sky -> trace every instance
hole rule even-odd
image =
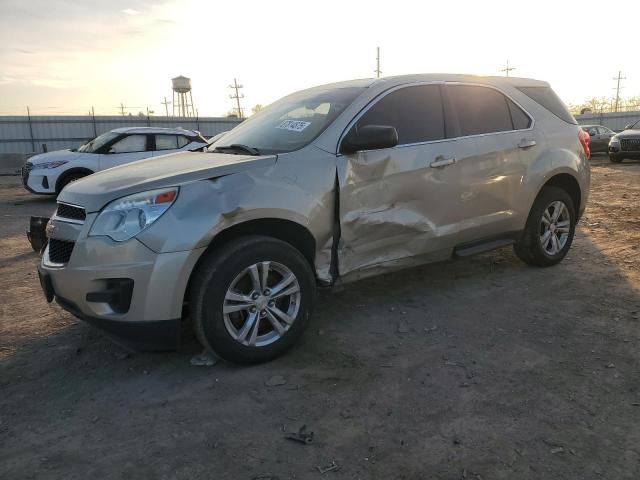
[[[33,114],[86,114],[93,105],[97,114],[117,114],[122,102],[132,114],[148,109],[164,115],[163,97],[171,98],[171,78],[182,74],[192,79],[193,99],[200,116],[222,116],[235,107],[229,86],[235,79],[244,86],[242,104],[248,114],[255,104],[266,105],[293,91],[335,81],[375,76],[376,46],[380,46],[382,76],[436,72],[500,75],[507,61],[516,69],[510,75],[547,80],[566,103],[578,104],[592,97],[615,96],[613,77],[621,70],[624,76],[622,96],[640,96],[640,35],[634,26],[615,27],[615,19],[640,19],[640,0],[619,0],[614,3],[587,0],[435,1],[279,1],[205,0],[159,1],[119,0],[100,1],[60,0],[0,0],[0,114],[25,114],[27,104]]]

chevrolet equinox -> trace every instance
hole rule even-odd
[[[518,257],[528,264],[546,268],[561,261],[571,246],[576,223],[584,210],[589,190],[589,139],[547,83],[530,79],[436,74],[349,81],[316,87],[289,95],[257,113],[221,137],[204,152],[183,152],[105,170],[68,185],[59,195],[57,209],[46,228],[49,239],[38,272],[48,301],[55,299],[66,310],[134,348],[148,350],[177,348],[183,317],[191,319],[198,341],[221,357],[240,364],[270,360],[290,347],[308,325],[318,288],[398,269],[472,254],[512,244]]]

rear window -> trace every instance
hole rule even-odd
[[[517,87],[517,89],[539,104],[564,121],[571,124],[577,125],[577,122],[557,95],[550,87]]]
[[[506,97],[496,90],[487,87],[462,85],[447,85],[447,92],[452,101],[457,114],[460,128],[460,134],[463,136],[510,131],[514,129],[510,109]]]

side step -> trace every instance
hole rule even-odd
[[[466,257],[510,245],[515,243],[515,239],[504,238],[506,239],[498,239],[487,241],[477,242],[461,245],[454,248],[453,256],[459,258]]]

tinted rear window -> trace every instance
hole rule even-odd
[[[517,89],[548,110],[559,118],[568,123],[577,125],[577,122],[557,95],[550,87],[517,87]]]
[[[514,129],[506,97],[495,89],[479,86],[457,85],[447,85],[447,90],[457,114],[461,135],[464,136],[488,133],[510,131]]]

